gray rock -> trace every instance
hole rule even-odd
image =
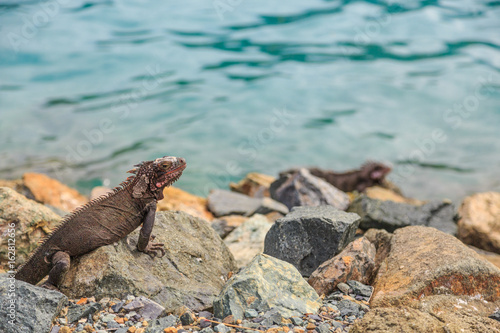
[[[330,331],[330,327],[327,323],[323,323],[319,325],[316,329],[319,333],[329,333]]]
[[[271,198],[284,204],[290,209],[296,206],[314,206],[331,205],[341,210],[347,209],[349,202],[349,198],[346,194],[320,178],[311,175],[307,169],[302,168],[296,171],[281,173],[279,179],[272,183],[270,189]]]
[[[265,214],[276,211],[285,214],[288,212],[288,208],[282,204],[269,198],[253,198],[243,194],[220,189],[216,189],[210,193],[207,199],[207,204],[210,211],[217,217],[229,215],[233,214],[240,215],[250,216],[254,214]]]
[[[238,267],[242,267],[248,264],[257,254],[261,254],[264,249],[264,241],[267,233],[272,225],[265,216],[258,214],[253,216],[235,229],[224,239],[224,243],[226,244],[236,260]]]
[[[119,325],[116,321],[112,320],[113,321],[108,321],[106,325],[106,328],[109,329],[119,329],[120,327],[120,323]]]
[[[227,282],[219,296],[214,300],[214,316],[224,318],[229,315],[233,315],[235,319],[243,319],[245,311],[249,309],[254,309],[259,312],[267,311],[274,307],[284,317],[300,316],[304,313],[315,313],[321,305],[319,297],[312,287],[308,285],[297,270],[290,264],[266,255],[258,255],[244,268]]]
[[[299,317],[292,317],[290,318],[293,324],[297,326],[302,326],[304,324],[304,320]]]
[[[457,230],[457,226],[455,222],[455,211],[452,203],[445,201],[432,201],[420,206],[390,201],[383,201],[370,198],[365,195],[361,195],[352,202],[348,211],[356,213],[361,216],[360,228],[367,230],[368,228],[384,229],[393,233],[396,229],[408,226],[414,226],[418,225],[423,226],[433,227],[446,233],[455,235]]]
[[[68,308],[67,319],[68,317],[68,322],[71,323],[78,321],[79,319],[89,317],[87,316],[92,315],[96,312],[101,310],[103,306],[99,303],[93,302],[88,304],[82,305],[75,305],[77,304],[72,305]]]
[[[223,219],[215,219],[211,222],[211,226],[222,239],[225,239],[226,236],[235,229],[235,226],[232,226],[228,225],[227,220]]]
[[[344,283],[343,284],[342,282],[337,285],[337,288],[345,294],[349,294],[350,288],[348,284]]]
[[[495,320],[500,321],[500,310],[497,311],[488,317]]]
[[[214,331],[216,332],[223,333],[228,333],[232,330],[230,328],[223,324],[219,324],[214,327]]]
[[[116,316],[117,315],[112,314],[108,314],[104,316],[102,316],[104,317],[100,320],[105,323],[112,321],[114,321],[114,320]]]
[[[293,264],[303,276],[309,276],[320,264],[341,252],[344,247],[353,240],[360,220],[357,214],[343,212],[331,206],[321,206],[317,207],[296,207],[289,214],[275,222],[267,234],[265,240],[264,253]]]
[[[205,327],[207,328],[203,328],[200,332],[201,333],[214,333],[214,332],[211,327]]]
[[[254,309],[246,309],[244,313],[244,317],[247,318],[254,318],[258,316],[258,312]]]
[[[282,316],[278,309],[274,308],[269,310],[264,314],[264,316],[263,317],[271,322],[271,326],[273,324],[277,325],[281,324],[282,318]]]
[[[263,197],[265,198],[260,199],[260,204],[258,208],[254,211],[247,214],[247,216],[251,216],[255,214],[262,214],[264,215],[272,212],[276,212],[280,213],[284,215],[288,213],[289,212],[289,208],[285,205],[279,202],[268,197]]]
[[[136,246],[139,229],[118,242],[118,246],[110,245],[102,247],[72,261],[72,266],[61,284],[61,290],[74,299],[87,295],[94,295],[98,299],[104,297],[123,297],[132,294],[144,296],[160,304],[168,312],[173,312],[183,306],[198,311],[211,307],[213,300],[220,292],[224,284],[223,278],[231,271],[236,271],[235,260],[227,247],[207,222],[183,212],[164,211],[157,213],[153,233],[157,236],[155,241],[166,244],[166,254],[161,258],[153,258],[137,251]]]
[[[353,280],[350,280],[346,282],[351,289],[354,294],[368,297],[372,296],[373,288],[372,286],[365,285],[357,281]]]
[[[139,302],[143,305],[139,308],[135,309],[139,315],[143,318],[148,321],[153,320],[159,317],[165,310],[165,308],[156,302],[149,299],[143,296],[140,296],[135,298],[135,300],[131,303],[135,302]]]
[[[127,333],[128,328],[120,328],[113,333]],[[164,330],[162,330],[158,332],[160,332]],[[157,332],[153,332],[156,333],[157,333]],[[149,331],[147,332],[149,333]]]
[[[348,300],[341,300],[338,304],[338,308],[342,317],[347,316],[351,316],[353,315],[357,317],[359,316],[359,305],[355,303]]]
[[[138,300],[133,300],[133,301],[123,306],[122,308],[127,311],[137,310],[143,307],[144,307],[144,303]]]
[[[148,328],[148,333],[155,333],[159,332],[163,333],[164,328],[173,327],[177,327],[178,317],[172,315],[167,315],[169,316],[159,318],[151,322],[149,327]]]
[[[191,325],[195,321],[195,317],[193,313],[193,312],[188,309],[180,316],[180,320],[183,326]]]
[[[68,300],[66,296],[59,292],[45,289],[20,281],[9,278],[7,274],[0,274],[0,319],[0,332],[19,333],[33,332],[34,333],[45,333],[50,332],[52,322],[60,312]],[[16,295],[12,298],[8,296],[12,294]],[[15,303],[10,302],[15,299]]]

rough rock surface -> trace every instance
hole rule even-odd
[[[321,264],[311,275],[308,281],[310,285],[314,288],[319,295],[327,295],[334,291],[338,284],[342,282],[346,282],[350,280],[355,280],[365,284],[370,283],[375,267],[375,255],[376,253],[375,246],[369,242],[366,238],[361,237],[351,243],[339,254]]]
[[[8,278],[7,274],[0,274],[0,319],[0,332],[23,333],[29,332],[38,333],[46,333],[50,331],[51,323],[54,318],[58,315],[67,301],[67,297],[59,292],[45,289],[20,281]],[[11,299],[15,299],[15,309],[12,313],[9,308]],[[14,324],[8,322],[11,320],[10,314],[14,314],[15,317]],[[12,298],[8,297],[9,293],[14,293],[16,297]],[[11,288],[13,282],[15,285],[13,292]]]
[[[268,198],[253,198],[239,193],[217,189],[211,192],[208,197],[208,208],[217,217],[234,214],[250,216],[257,213],[260,214],[265,214],[273,211],[277,211],[284,214],[288,213],[288,208],[280,203]]]
[[[105,246],[72,261],[71,267],[62,284],[61,291],[73,298],[92,295],[99,299],[103,297],[122,297],[129,294],[148,297],[165,307],[167,311],[174,311],[184,305],[194,310],[199,310],[210,307],[214,298],[220,291],[229,272],[236,270],[234,258],[223,242],[206,221],[191,216],[183,212],[157,212],[153,233],[157,236],[155,241],[165,244],[166,255],[161,258],[153,258],[136,250],[136,245],[139,229],[120,241],[117,246],[111,245]]]
[[[88,202],[87,198],[74,189],[67,186],[54,179],[42,174],[34,173],[27,173],[23,175],[24,185],[29,189],[34,196],[35,200],[44,204],[47,204],[63,210],[64,211],[70,212]]]
[[[296,207],[289,214],[275,222],[266,236],[265,241],[264,253],[293,264],[303,276],[309,276],[320,264],[341,252],[343,248],[353,240],[360,220],[357,214],[343,212],[331,206],[321,206],[317,207]]]
[[[460,219],[458,222],[458,230],[457,235],[464,243],[469,244],[482,249],[500,254],[500,193],[496,192],[487,192],[485,193],[479,193],[466,198],[460,207],[458,212]]]
[[[451,202],[441,201],[433,201],[420,206],[390,201],[383,201],[369,198],[365,195],[361,195],[352,202],[347,211],[357,213],[361,218],[360,228],[366,230],[370,228],[384,229],[390,232],[403,227],[417,225],[432,227],[450,234],[456,234],[457,227],[454,221],[455,215],[454,208]]]
[[[15,223],[16,264],[19,266],[25,262],[29,255],[38,245],[38,241],[44,239],[48,233],[60,223],[61,218],[51,210],[43,205],[28,199],[10,188],[0,188],[0,234],[3,236],[0,244],[0,260],[3,267],[7,260],[7,249],[9,237],[4,237],[9,229],[13,229],[8,225]]]
[[[309,286],[298,271],[291,265],[287,263],[266,255],[257,255],[252,262],[229,280],[218,297],[214,302],[214,313],[217,318],[224,318],[232,314],[235,319],[243,319],[245,310],[254,309],[260,312],[274,308],[284,317],[301,316],[302,313],[314,313],[319,309],[321,302],[319,297],[313,288]]]
[[[165,188],[163,192],[164,196],[164,199],[158,202],[157,210],[162,211],[168,210],[177,211],[183,211],[193,216],[201,218],[209,221],[213,219],[213,215],[207,208],[207,199],[194,195],[175,187],[170,186]]]
[[[379,268],[382,262],[388,255],[391,249],[391,243],[393,235],[385,230],[383,229],[370,229],[365,232],[363,236],[375,246],[376,250],[375,263],[374,274],[377,274]]]
[[[261,198],[262,197],[269,197],[269,188],[271,184],[275,181],[275,177],[263,174],[253,172],[246,175],[246,177],[237,183],[230,183],[230,190],[247,195],[251,197]]]
[[[492,302],[500,300],[500,270],[485,260],[454,237],[432,228],[416,226],[396,230],[392,239],[390,253],[381,265],[373,285],[375,289],[371,304],[375,306],[397,306],[407,304],[425,297],[438,294],[469,295],[479,295],[487,301]]]
[[[262,253],[264,249],[264,243],[265,237],[272,225],[264,215],[256,214],[231,232],[224,240],[225,243],[235,258],[238,267],[242,267],[246,265],[258,254]]]
[[[341,210],[346,210],[349,204],[349,199],[348,195],[322,179],[314,176],[306,169],[303,168],[291,173],[287,172],[281,173],[279,179],[272,183],[270,189],[270,194],[272,198],[284,204],[290,209],[296,206],[312,206],[331,205]]]

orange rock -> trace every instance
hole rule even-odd
[[[458,229],[457,233],[459,238],[465,243],[491,252],[500,253],[500,193],[494,192],[488,192],[484,193],[479,193],[466,198],[457,212],[461,218],[458,222]]]
[[[425,202],[415,199],[409,198],[404,197],[401,195],[389,189],[382,187],[376,186],[366,188],[365,193],[369,198],[385,201],[391,201],[416,205],[421,205]]]
[[[168,187],[164,189],[164,199],[158,202],[157,208],[159,211],[170,210],[179,211],[183,211],[189,214],[203,219],[209,221],[213,219],[213,214],[207,210],[206,205],[206,199],[201,197],[196,196],[178,188],[172,187]]]
[[[269,188],[271,184],[276,180],[275,177],[263,174],[253,172],[246,175],[246,177],[237,183],[231,182],[229,186],[231,190],[239,193],[245,194],[252,197],[269,197]]]
[[[81,298],[76,304],[78,305],[85,304],[87,303],[87,298],[83,297],[85,298]]]
[[[130,333],[136,333],[137,328],[134,326],[132,326],[128,328],[127,332]]]
[[[72,211],[78,207],[88,202],[87,198],[82,195],[77,191],[61,183],[60,182],[45,175],[36,173],[27,173],[23,175],[24,185],[31,191],[34,196],[35,200],[44,204],[48,204],[68,212]]]
[[[174,327],[168,327],[170,328],[165,328],[164,331],[164,333],[177,333],[177,329]]]
[[[356,280],[365,284],[369,283],[374,272],[375,264],[375,246],[369,242],[366,238],[362,237],[347,245],[347,246],[342,252],[320,265],[311,275],[308,282],[316,291],[320,295],[327,295],[334,291],[338,283],[350,280]]]
[[[127,318],[123,317],[115,317],[114,321],[115,319],[115,321],[120,324],[124,324],[125,323],[125,319]]]
[[[392,238],[390,252],[381,265],[373,285],[375,289],[371,301],[371,306],[395,306],[406,305],[421,301],[425,297],[444,294],[455,295],[479,295],[488,302],[500,301],[500,270],[485,260],[454,237],[432,228],[419,226],[412,226],[396,230]]]

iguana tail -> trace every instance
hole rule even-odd
[[[24,281],[29,283],[35,285],[41,280],[50,272],[51,264],[45,261],[45,256],[42,250],[43,246],[39,246],[22,266],[18,268],[15,277],[18,280]]]

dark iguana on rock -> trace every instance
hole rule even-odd
[[[42,286],[51,289],[57,289],[65,274],[69,270],[71,257],[80,256],[102,246],[111,244],[123,238],[142,224],[137,246],[139,251],[155,256],[160,252],[164,255],[163,244],[151,242],[155,238],[151,234],[154,224],[157,201],[163,199],[163,189],[176,181],[181,175],[186,166],[185,159],[166,156],[152,161],[142,162],[129,172],[136,175],[130,177],[111,192],[93,200],[87,204],[77,209],[65,218],[62,222],[31,255],[25,264],[16,272],[16,279],[35,284],[41,280],[48,274],[48,279]]]
[[[368,187],[379,185],[383,185],[386,175],[391,171],[391,167],[381,163],[375,162],[367,162],[358,170],[354,170],[342,173],[338,173],[328,170],[324,170],[317,168],[309,168],[310,173],[315,176],[323,179],[337,188],[345,192],[351,192],[356,190],[362,193]]]

